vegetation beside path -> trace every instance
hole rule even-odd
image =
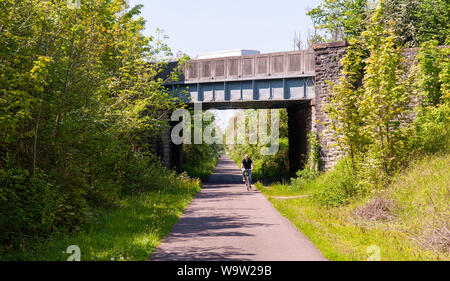
[[[316,199],[342,170],[338,169],[324,174],[313,180],[306,181],[301,185],[297,184],[285,185],[279,184],[266,187],[259,183],[255,186],[265,194],[273,205],[301,231],[308,237],[327,259],[340,261],[345,260],[365,260],[376,257],[376,246],[380,251],[380,260],[450,260],[448,233],[450,173],[447,171],[450,166],[450,154],[428,157],[418,161],[414,162],[408,170],[394,177],[392,184],[387,188],[377,190],[370,194],[353,198],[347,205],[330,207],[326,207]],[[297,195],[310,195],[302,198],[284,199],[277,199],[272,196],[294,196]]]
[[[119,261],[123,260],[140,261],[146,261],[162,240],[170,231],[192,199],[200,189],[200,181],[182,176],[178,177],[168,175],[172,183],[161,189],[146,191],[128,196],[120,201],[114,209],[99,210],[94,219],[84,225],[80,231],[70,234],[55,236],[45,240],[36,241],[32,244],[21,249],[7,252],[0,260],[12,260],[65,261],[71,256],[65,252],[70,245],[77,245],[81,251],[81,261]]]
[[[310,151],[306,167],[287,185],[257,186],[281,213],[293,222],[322,252],[329,260],[450,260],[450,213],[449,200],[450,172],[450,87],[449,36],[438,38],[418,29],[416,34],[419,42],[408,41],[396,27],[402,27],[391,20],[392,15],[398,16],[392,9],[392,1],[383,1],[375,8],[366,11],[367,20],[359,20],[361,31],[349,36],[346,53],[341,61],[342,71],[338,81],[330,81],[330,96],[324,103],[323,109],[329,115],[328,132],[335,138],[335,143],[328,143],[329,148],[333,145],[343,156],[334,168],[326,172],[319,171],[323,163],[322,145],[319,141],[320,135],[311,135],[309,142]],[[336,26],[322,15],[336,11],[331,4],[345,4],[339,0],[328,1],[310,13],[317,20],[325,19],[322,28]],[[416,57],[417,61],[406,67],[404,55],[404,47],[409,44],[418,48]],[[437,30],[440,25],[435,16],[422,18],[416,22],[418,27],[422,20]],[[344,31],[349,28],[346,24],[359,21],[345,10],[348,21],[343,21]],[[410,12],[425,11],[431,1],[421,1],[418,9]],[[441,14],[444,22],[448,22],[448,14]],[[299,195],[308,195],[300,198],[285,198]],[[449,4],[439,1],[444,7]],[[402,2],[412,4],[411,0]],[[398,17],[400,21],[406,18]]]
[[[200,181],[169,171],[161,166],[161,141],[170,125],[170,115],[175,110],[186,106],[168,91],[164,84],[177,79],[180,72],[177,68],[167,76],[164,70],[173,55],[165,42],[166,36],[160,31],[148,36],[144,35],[145,21],[140,15],[142,5],[131,6],[128,0],[107,1],[99,0],[84,0],[76,9],[65,1],[0,1],[0,47],[0,168],[0,260],[64,260],[68,255],[62,253],[71,244],[80,246],[82,260],[101,259],[145,259],[168,231],[200,187]],[[213,148],[203,145],[197,149],[187,146],[183,148],[189,157],[190,151],[196,151],[196,160],[205,165],[189,170],[189,163],[185,163],[186,171],[191,177],[207,177],[212,171],[216,162]],[[177,61],[181,67],[188,57],[181,57]]]

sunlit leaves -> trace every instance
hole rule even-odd
[[[22,1],[0,0],[0,170],[27,170],[29,177],[20,182],[25,188],[38,175],[44,178],[37,188],[47,185],[53,187],[47,191],[64,202],[62,210],[54,210],[41,219],[54,223],[53,228],[76,226],[84,216],[87,198],[114,198],[123,184],[134,179],[129,174],[146,173],[145,161],[150,161],[151,151],[148,145],[160,135],[161,128],[167,123],[168,113],[177,105],[164,89],[162,79],[155,79],[160,70],[159,61],[171,52],[164,43],[165,37],[146,37],[143,33],[145,21],[139,17],[141,6],[130,8],[127,0],[82,0],[79,9],[71,9],[66,0],[50,1],[26,0]],[[6,189],[18,199],[27,194],[19,190],[16,194],[12,180],[7,178],[8,186],[0,185],[0,194]],[[0,218],[0,233],[4,233],[5,224]],[[133,170],[139,158],[140,164],[139,171]],[[40,226],[37,220],[33,225],[34,230]],[[31,210],[24,207],[21,211],[25,213]],[[31,208],[38,210],[38,206],[26,206]],[[7,217],[2,213],[1,218]]]
[[[351,40],[346,55],[342,61],[343,68],[339,82],[333,86],[327,110],[331,119],[331,124],[341,149],[351,157],[354,168],[357,161],[363,160],[366,164],[377,163],[373,168],[380,168],[386,174],[391,173],[401,157],[402,141],[405,137],[401,127],[410,121],[410,101],[414,91],[413,75],[408,74],[402,48],[399,45],[399,41],[392,28],[386,28],[380,21],[385,11],[381,5],[375,11],[366,29],[359,38]]]
[[[367,141],[364,130],[361,104],[363,95],[363,89],[360,80],[363,75],[364,65],[364,60],[368,54],[361,42],[355,39],[350,41],[350,45],[348,46],[346,55],[342,60],[343,67],[340,78],[337,84],[331,85],[332,91],[326,109],[331,119],[331,128],[335,136],[342,151],[349,154],[353,164],[357,155],[363,153],[366,149],[365,145]]]

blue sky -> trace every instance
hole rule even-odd
[[[317,6],[321,0],[237,0],[131,0],[130,5],[143,4],[142,15],[146,21],[147,35],[153,34],[156,28],[163,29],[169,37],[168,43],[174,54],[180,50],[193,57],[201,53],[221,50],[236,49],[254,49],[266,52],[288,51],[293,49],[293,38],[295,32],[300,32],[305,40],[308,29],[312,29],[312,24],[306,13],[307,9]]]
[[[306,15],[306,11],[317,6],[322,0],[221,0],[131,0],[130,5],[144,4],[141,15],[146,21],[146,35],[154,34],[156,28],[163,29],[169,38],[167,42],[175,55],[179,51],[183,51],[193,58],[202,53],[216,51],[234,49],[252,49],[259,50],[263,53],[293,50],[294,33],[301,33],[302,41],[306,43],[306,36],[312,25],[310,18]],[[224,128],[235,112],[231,110],[216,112],[218,126]]]

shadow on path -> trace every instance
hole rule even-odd
[[[207,261],[212,260],[226,261],[239,260],[325,260],[320,252],[312,245],[310,241],[273,207],[269,201],[257,190],[247,191],[242,179],[241,172],[235,163],[226,156],[222,156],[214,172],[205,183],[201,192],[199,192],[186,210],[184,214],[174,226],[171,232],[151,256],[150,260],[180,260],[184,261],[199,260]]]

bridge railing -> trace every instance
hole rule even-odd
[[[226,57],[210,59],[192,60],[186,64],[185,75],[185,83],[195,83],[234,80],[266,79],[284,77],[314,76],[314,54],[313,50],[304,50],[302,51],[297,51],[273,53],[242,56]]]

